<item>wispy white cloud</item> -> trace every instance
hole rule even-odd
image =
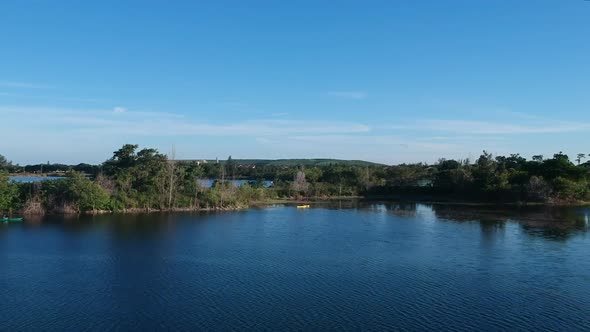
[[[284,117],[289,115],[289,113],[285,112],[279,112],[275,113],[271,113],[270,115],[273,117]]]
[[[200,157],[208,150],[209,154],[224,151],[235,154],[239,150],[245,158],[259,156],[265,151],[275,156],[291,157],[295,151],[300,151],[306,144],[293,140],[288,140],[288,136],[323,135],[352,135],[369,133],[372,129],[368,125],[354,122],[289,120],[285,118],[269,119],[267,115],[257,119],[215,122],[173,113],[137,111],[128,108],[125,112],[113,113],[114,109],[72,109],[41,107],[22,107],[0,106],[0,118],[12,125],[0,132],[0,151],[18,161],[43,159],[77,162],[98,162],[107,158],[116,148],[125,143],[136,143],[158,148],[171,144],[185,147],[179,154],[187,158]],[[287,141],[292,143],[290,150],[281,148],[274,144]],[[312,144],[329,155],[330,145]],[[24,138],[16,146],[11,138],[17,135]],[[261,149],[261,144],[271,144],[269,149]]]
[[[5,92],[0,92],[0,96],[2,97],[19,98],[27,98],[27,96],[19,93]],[[35,98],[37,97],[32,97]]]
[[[567,121],[539,121],[533,124],[530,120],[527,124],[479,121],[457,120],[427,119],[417,121],[401,125],[385,126],[390,129],[437,132],[446,132],[458,134],[488,135],[493,134],[513,135],[524,134],[542,134],[561,133],[590,131],[590,123]]]
[[[292,118],[287,114],[275,118],[268,113],[252,115],[244,120],[214,121],[171,112],[138,111],[121,106],[101,109],[75,109],[44,107],[0,106],[0,118],[11,125],[0,131],[0,151],[14,159],[21,158],[57,158],[64,155],[63,160],[81,161],[96,160],[90,158],[105,158],[120,145],[128,142],[163,148],[173,143],[184,148],[187,158],[207,156],[241,153],[243,157],[327,157],[347,159],[351,158],[387,162],[433,161],[440,157],[453,158],[464,158],[479,153],[483,149],[497,153],[522,152],[526,149],[533,150],[527,140],[519,139],[514,135],[564,133],[590,131],[590,123],[569,121],[553,121],[545,119],[508,119],[504,122],[443,119],[417,119],[392,125],[375,124],[350,121],[335,121]],[[24,138],[15,145],[12,139],[16,134]],[[560,148],[569,136],[556,136],[562,138]],[[553,145],[545,149],[554,149]]]
[[[474,141],[476,140],[480,142],[485,141],[489,142],[490,141],[505,141],[509,139],[505,136],[501,135],[447,135],[445,136],[420,136],[418,139],[422,141],[433,141],[437,142],[454,141]]]
[[[281,140],[258,140],[257,142],[262,145],[264,151],[284,151],[288,153],[285,157],[301,156],[305,158],[316,157],[343,159],[360,159],[386,163],[405,162],[417,162],[434,161],[441,157],[462,156],[465,145],[460,142],[429,142],[414,138],[389,135],[373,135],[369,133],[361,134],[291,135]]]
[[[115,108],[114,106],[113,113],[117,114],[121,114],[127,112],[127,109],[123,107],[119,106],[116,106]]]
[[[394,146],[406,148],[434,150],[447,150],[457,148],[457,144],[453,143],[440,143],[424,141],[420,139],[410,139],[397,136],[387,135],[305,135],[301,136],[290,136],[289,139],[302,142],[328,144],[337,144],[345,147],[358,146],[386,146]]]
[[[79,135],[86,135],[97,134],[126,137],[133,136],[248,136],[252,137],[312,134],[361,133],[365,133],[371,130],[369,126],[359,123],[324,121],[309,121],[278,119],[256,119],[230,123],[213,123],[185,117],[179,114],[160,112],[142,112],[132,111],[122,107],[116,107],[112,110],[77,110],[49,108],[0,107],[0,113],[7,118],[12,116],[15,120],[25,118],[30,119],[20,130],[28,131],[32,128],[51,130],[57,128],[64,132]],[[112,114],[118,115],[113,118]]]
[[[367,98],[368,97],[368,93],[364,91],[331,91],[327,93],[330,96],[345,99],[358,100],[362,100]]]
[[[366,125],[351,123],[327,123],[321,122],[313,123],[298,121],[251,120],[226,124],[218,124],[193,121],[182,121],[170,119],[140,119],[125,121],[116,121],[97,118],[67,118],[66,121],[73,125],[77,125],[78,129],[74,129],[74,131],[87,134],[102,133],[109,133],[110,135],[159,136],[246,136],[254,137],[269,136],[280,136],[288,134],[323,133],[362,133],[367,132],[371,129]],[[84,126],[91,122],[93,126]]]
[[[7,97],[23,99],[31,100],[34,99],[38,100],[59,101],[76,102],[91,103],[104,102],[107,100],[97,98],[75,97],[61,96],[42,94],[33,94],[29,93],[23,94],[24,93],[4,92],[0,92],[0,96]]]
[[[51,88],[50,86],[44,85],[25,82],[9,81],[0,81],[0,87],[8,88],[37,89],[42,89]]]
[[[240,108],[245,107],[248,105],[244,102],[238,101],[218,101],[211,103],[214,106],[226,107],[231,108]]]
[[[273,142],[271,139],[264,137],[256,137],[255,141],[260,144],[269,144]]]

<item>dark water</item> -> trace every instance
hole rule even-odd
[[[18,224],[0,225],[0,331],[37,330],[73,331],[138,330],[270,330],[478,330],[555,330],[570,331],[590,329],[590,239],[588,235],[588,209],[512,209],[472,207],[350,203],[303,210],[283,206],[217,214],[129,215],[111,215],[67,219],[55,217]]]

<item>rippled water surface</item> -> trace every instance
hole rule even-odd
[[[590,330],[590,239],[587,234],[589,209],[471,207],[438,205],[341,203],[304,210],[281,206],[237,212],[202,214],[103,215],[71,218],[53,217],[16,224],[0,224],[0,331],[37,330],[75,331],[136,330],[341,330],[562,330]]]

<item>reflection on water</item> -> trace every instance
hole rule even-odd
[[[589,227],[590,213],[590,207],[563,207],[539,206],[480,205],[425,204],[410,202],[363,203],[348,201],[344,207],[340,204],[339,208],[351,208],[375,211],[386,213],[400,217],[427,219],[443,222],[474,222],[479,224],[482,229],[503,229],[508,222],[518,224],[525,233],[535,236],[542,236],[552,240],[564,239],[581,232],[587,232]]]
[[[482,205],[425,204],[413,202],[390,202],[370,203],[353,200],[316,203],[313,207],[330,210],[354,210],[388,214],[396,217],[441,222],[478,223],[482,230],[493,230],[504,229],[506,223],[513,223],[519,226],[523,232],[532,236],[541,236],[551,240],[565,239],[581,232],[587,232],[589,227],[590,207],[574,207]],[[146,214],[115,214],[88,216],[68,215],[56,219],[37,216],[31,216],[26,219],[26,224],[32,226],[44,223],[59,223],[67,231],[81,231],[95,227],[97,223],[108,221],[108,225],[116,233],[143,233],[156,232],[174,226],[179,214],[158,213]],[[197,212],[190,214],[198,218],[216,215],[216,212]],[[282,207],[280,204],[274,207]]]

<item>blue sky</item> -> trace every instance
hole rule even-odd
[[[485,149],[495,154],[519,153],[523,155],[590,152],[587,142],[590,132],[590,2],[581,0],[339,1],[4,1],[0,2],[0,123],[0,153],[16,162],[102,162],[124,143],[134,143],[168,152],[174,144],[178,158],[296,158],[324,157],[367,160],[389,163],[435,161],[439,158],[475,158]]]

